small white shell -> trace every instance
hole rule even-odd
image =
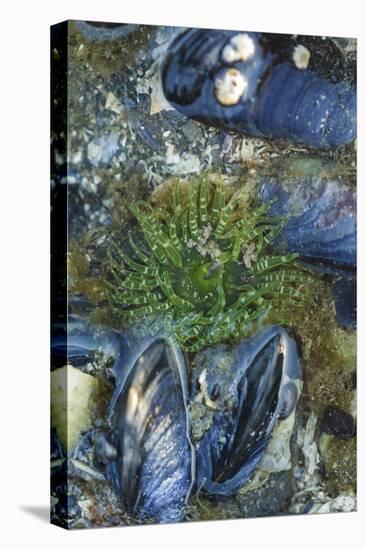
[[[309,50],[304,46],[300,44],[294,48],[293,55],[292,57],[295,65],[298,69],[305,69],[308,67],[311,55]]]
[[[248,86],[248,82],[244,75],[239,70],[231,68],[226,71],[222,77],[218,77],[215,82],[215,95],[218,101],[224,106],[228,106],[237,104],[242,96],[246,93]]]

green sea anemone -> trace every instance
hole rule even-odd
[[[213,184],[207,176],[187,183],[176,183],[169,204],[158,208],[147,202],[134,203],[129,207],[141,230],[133,237],[130,230],[123,245],[112,244],[110,257],[111,277],[109,298],[114,312],[129,324],[142,331],[154,332],[161,328],[174,337],[182,348],[189,351],[195,351],[206,345],[242,335],[274,308],[278,300],[289,300],[295,305],[306,299],[306,288],[311,276],[296,264],[296,254],[276,255],[271,252],[271,243],[280,233],[288,220],[282,217],[274,219],[267,216],[269,203],[243,212],[241,201],[244,190],[227,191],[222,183]]]

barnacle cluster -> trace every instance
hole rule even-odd
[[[207,176],[184,183],[176,182],[169,204],[159,208],[142,201],[131,204],[130,209],[140,229],[133,237],[130,230],[123,244],[113,243],[110,256],[111,276],[109,296],[113,311],[125,321],[140,330],[154,332],[160,328],[175,338],[181,347],[188,351],[196,351],[209,344],[241,336],[256,322],[263,318],[283,298],[295,305],[308,298],[308,284],[312,276],[296,263],[297,254],[275,255],[271,250],[272,241],[280,234],[288,219],[284,217],[268,218],[267,213],[270,203],[246,211],[244,215],[241,204],[244,188],[229,190],[220,182],[213,183]]]

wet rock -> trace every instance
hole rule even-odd
[[[335,499],[339,494],[351,492],[355,496],[357,487],[357,457],[356,453],[357,443],[357,438],[353,437],[346,440],[337,438],[327,434],[323,434],[320,439],[319,447],[325,470],[324,478],[326,490],[331,497]]]
[[[339,407],[329,406],[325,411],[321,423],[321,429],[326,433],[334,436],[337,438],[346,440],[351,438],[356,435],[356,424],[354,419],[352,415],[338,408]]]
[[[76,519],[81,513],[78,503],[77,498],[73,495],[69,495],[60,495],[57,503],[55,507],[55,513],[62,518],[68,522]]]
[[[51,378],[51,424],[55,429],[63,448],[69,452],[73,451],[82,433],[88,430],[91,426],[95,417],[95,407],[94,403],[98,401],[97,395],[99,384],[98,380],[94,377],[85,373],[78,369],[69,365],[52,371]]]
[[[276,515],[287,512],[290,501],[294,490],[293,483],[293,479],[291,471],[283,471],[273,475],[259,489],[243,494],[237,495],[236,500],[244,517],[262,517]]]
[[[98,137],[89,142],[87,149],[87,155],[88,159],[93,166],[97,166],[101,164],[108,164],[111,160],[118,150],[118,144],[119,138],[117,134],[111,133],[108,135]]]

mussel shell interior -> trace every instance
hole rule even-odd
[[[276,422],[288,417],[297,405],[298,392],[289,394],[287,390],[291,380],[299,379],[301,374],[296,345],[283,329],[272,327],[260,336],[237,348],[238,361],[237,370],[240,376],[236,380],[236,389],[238,398],[234,407],[215,412],[212,428],[199,443],[197,453],[197,486],[199,490],[203,489],[206,493],[227,496],[235,493],[251,476],[262,457],[272,435]]]
[[[189,424],[186,403],[186,378],[184,359],[178,350],[162,339],[156,339],[139,356],[133,365],[123,383],[120,394],[116,400],[111,421],[119,459],[110,464],[109,469],[126,510],[134,517],[143,520],[154,520],[160,522],[172,522],[181,520],[186,502],[191,490],[194,460],[189,435]]]
[[[283,354],[275,352],[279,341],[279,335],[260,351],[241,379],[238,385],[239,406],[237,411],[234,432],[229,445],[228,451],[215,465],[213,472],[214,479],[221,482],[229,479],[236,475],[244,463],[254,459],[268,442],[270,426],[276,412],[282,376]]]

